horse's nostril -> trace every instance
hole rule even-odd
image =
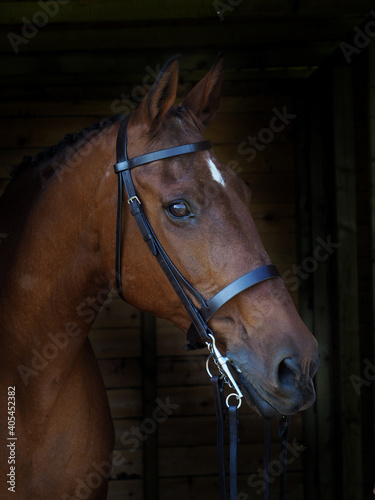
[[[288,388],[295,387],[300,380],[301,376],[301,369],[292,358],[284,358],[279,365],[278,370],[278,380],[281,388]]]

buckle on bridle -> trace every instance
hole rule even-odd
[[[138,197],[137,196],[133,196],[129,198],[128,199],[127,201],[129,205],[135,201],[137,201],[140,206],[141,204],[141,203]]]

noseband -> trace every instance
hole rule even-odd
[[[259,267],[245,274],[226,286],[207,301],[183,276],[170,259],[157,238],[142,208],[141,199],[137,196],[131,174],[133,168],[159,160],[211,149],[211,141],[203,141],[160,150],[129,159],[127,153],[127,128],[130,114],[121,123],[118,133],[116,147],[117,162],[114,166],[115,173],[118,174],[118,195],[116,241],[116,257],[115,264],[117,292],[123,300],[121,261],[122,237],[123,186],[125,187],[128,205],[145,242],[161,267],[186,310],[192,322],[187,334],[188,344],[183,348],[186,350],[199,349],[207,346],[210,352],[210,356],[217,365],[220,375],[210,375],[214,390],[218,423],[218,445],[220,500],[226,499],[224,455],[223,424],[225,409],[223,402],[223,384],[228,383],[236,392],[228,396],[227,403],[229,411],[231,443],[230,450],[230,499],[237,499],[237,485],[233,478],[237,475],[236,460],[238,423],[238,411],[243,395],[228,367],[229,359],[221,354],[216,346],[214,334],[207,323],[220,308],[234,297],[250,287],[269,279],[281,278],[275,265],[268,265]],[[269,421],[266,422],[265,442],[270,441],[270,430]],[[230,406],[228,399],[234,394],[239,404]],[[269,482],[266,481],[264,499],[269,500]],[[280,428],[285,427],[289,424],[289,417],[283,417]],[[265,451],[265,466],[270,461],[268,444],[268,459]],[[191,297],[200,305],[198,309]],[[280,493],[280,499],[284,498]]]

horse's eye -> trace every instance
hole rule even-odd
[[[187,203],[183,201],[175,201],[168,206],[168,210],[170,214],[174,217],[179,218],[186,218],[190,216],[191,212]]]

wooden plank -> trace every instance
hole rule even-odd
[[[148,1],[123,3],[115,0],[109,1],[104,5],[98,0],[91,0],[89,5],[83,0],[75,0],[74,5],[67,1],[57,5],[61,8],[53,15],[49,14],[46,21],[52,24],[66,22],[73,23],[117,22],[154,21],[203,19],[210,19],[220,22],[226,18],[218,16],[217,5],[209,3],[203,3],[198,0],[193,0],[188,3],[179,2],[177,3],[172,0],[164,0],[155,6]],[[334,1],[327,1],[323,9],[311,0],[303,0],[296,11],[293,0],[281,2],[277,0],[273,0],[265,4],[258,0],[250,3],[239,2],[232,9],[228,3],[223,11],[227,17],[236,18],[258,16],[268,19],[275,16],[292,17],[299,17],[303,14],[321,18],[329,18],[335,15],[340,17],[353,16],[358,20],[358,12],[362,13],[373,6],[367,1],[361,0],[353,6],[353,2],[342,2],[339,7]],[[35,14],[43,10],[36,0],[13,2],[6,0],[2,0],[2,6],[0,20],[0,24],[18,24],[22,16],[28,17],[31,21],[38,22],[38,17],[34,18]],[[218,4],[219,8],[226,5]]]
[[[265,233],[261,235],[264,246],[271,259],[275,264],[279,265],[282,263],[286,263],[288,268],[297,261],[296,254],[296,244],[295,233],[282,233],[284,234],[277,233],[276,235]]]
[[[111,114],[111,105],[114,99],[109,98],[101,100],[66,100],[62,102],[56,101],[36,101],[32,100],[1,102],[0,113],[0,117],[17,117],[58,116],[64,116],[71,117],[82,116],[86,117],[93,116],[93,122],[97,116],[105,116]]]
[[[293,144],[291,141],[275,142],[268,143],[263,150],[255,153],[253,148],[249,146],[243,147],[240,145],[246,143],[246,132],[245,132],[243,141],[232,143],[227,143],[223,144],[217,141],[216,137],[213,135],[212,140],[214,152],[220,161],[226,164],[236,173],[241,176],[244,172],[253,173],[279,172],[293,171]],[[249,115],[249,121],[251,121],[251,115]]]
[[[159,425],[160,447],[188,446],[200,446],[214,444],[216,440],[216,416],[212,415],[204,415],[193,418],[181,416],[176,418],[172,416],[167,420]],[[244,407],[239,411],[239,425],[240,441],[242,445],[263,444],[264,420],[260,416]],[[300,441],[302,437],[302,414],[297,414],[291,419],[290,436],[290,443],[295,439]],[[272,422],[272,442],[279,443],[278,432],[278,420]],[[228,445],[228,436],[226,436],[225,441]]]
[[[169,418],[162,422],[158,422],[159,445],[164,448],[179,446],[196,446],[213,445],[216,441],[216,415],[210,415],[197,416],[193,418],[186,416],[174,417],[172,414]],[[254,443],[260,444],[263,442],[264,420],[256,414],[248,409],[244,410],[241,407],[240,416],[240,425],[239,430],[242,444],[250,445]],[[128,419],[114,419],[114,423],[116,438],[115,449],[134,449],[134,442],[129,438],[134,432],[132,429],[141,427],[142,419]],[[292,444],[295,438],[300,443],[302,440],[302,413],[293,416],[291,420],[290,437],[290,441]],[[272,442],[279,443],[278,430],[278,423],[275,419],[272,424]],[[312,450],[308,449],[303,455],[311,454]],[[226,443],[229,441],[226,435]],[[155,408],[158,406],[155,401]]]
[[[300,18],[284,18],[282,27],[279,19],[269,19],[265,21],[260,19],[243,21],[239,20],[235,23],[223,25],[222,23],[202,23],[194,27],[195,37],[191,36],[191,23],[159,23],[147,25],[147,37],[143,25],[122,27],[114,25],[110,28],[105,25],[76,26],[70,23],[68,38],[63,25],[56,25],[49,29],[42,29],[27,43],[21,44],[17,47],[25,53],[34,52],[53,52],[60,50],[62,46],[67,50],[96,51],[119,49],[148,50],[150,46],[150,40],[158,40],[158,48],[171,49],[170,41],[174,40],[174,46],[186,49],[193,47],[213,47],[216,51],[218,38],[222,47],[244,47],[256,44],[261,45],[279,43],[281,31],[284,43],[289,47],[297,42],[304,45],[306,51],[314,51],[318,43],[340,41],[354,26],[358,25],[360,18],[350,17],[341,18],[339,22],[337,18],[312,20]],[[1,26],[1,35],[4,40],[10,31],[19,35],[22,30],[22,22],[17,27]],[[11,45],[8,41],[1,46],[1,51],[11,51]]]
[[[157,398],[157,375],[156,342],[156,322],[154,317],[146,313],[142,313],[141,318],[141,334],[142,356],[142,388],[143,418],[150,421],[155,428],[151,427],[151,432],[147,433],[147,438],[143,444],[143,458],[144,480],[143,488],[145,500],[155,500],[159,499],[158,484],[159,460],[158,453],[158,426],[154,418],[155,402]]]
[[[69,132],[79,132],[101,118],[79,116],[70,117],[60,116],[53,118],[53,127],[51,127],[51,117],[27,117],[0,118],[0,131],[2,135],[2,141],[0,147],[38,147],[42,148],[57,143]],[[257,137],[259,132],[269,125],[272,118],[272,113],[257,114],[251,115],[234,113],[218,115],[217,119],[210,127],[205,135],[214,143],[226,144],[231,143],[239,144],[247,140],[248,135]],[[264,136],[267,142],[274,136],[275,142],[288,141],[288,134],[290,126],[276,134],[272,133]],[[266,144],[260,144],[260,147],[266,148]],[[232,124],[228,128],[228,123]]]
[[[43,149],[48,146],[51,146],[60,142],[66,133],[75,132],[79,132],[93,123],[92,118],[78,117],[71,118],[61,117],[55,119],[52,128],[50,118],[44,118],[40,117],[35,119],[19,118],[0,119],[0,129],[4,134],[0,146],[13,147],[30,147]],[[6,123],[8,123],[8,130],[6,133]]]
[[[52,24],[66,22],[73,23],[116,22],[141,21],[176,19],[186,19],[200,17],[215,17],[216,14],[211,4],[203,4],[198,0],[193,0],[190,5],[183,3],[177,3],[170,0],[165,0],[156,7],[151,7],[148,2],[144,2],[143,8],[140,3],[114,1],[104,4],[98,0],[91,0],[89,5],[83,0],[75,0],[74,5],[67,1],[57,5],[60,7],[54,16],[47,16],[48,22]],[[43,11],[40,5],[35,1],[22,1],[17,3],[11,2],[2,2],[0,21],[1,24],[20,24],[20,18],[24,16],[32,21],[36,13]]]
[[[125,479],[127,480],[111,481],[109,482],[109,486],[107,500],[143,500],[143,489],[142,491],[143,482],[138,479]]]
[[[371,318],[372,326],[372,341],[373,351],[375,348],[375,309],[373,305],[375,301],[375,143],[374,139],[375,135],[375,48],[372,44],[369,48],[368,58],[369,78],[369,126],[370,150],[370,206],[371,240],[370,244],[371,252],[371,287],[370,294],[371,292],[372,314]],[[373,381],[372,386],[372,399],[373,415],[375,415],[375,384]],[[375,430],[373,426],[373,432],[372,441],[375,442]],[[372,455],[372,461],[375,459]]]
[[[139,85],[145,75],[145,71],[137,76],[130,72],[131,81],[127,83],[124,75],[114,75],[98,74],[93,80],[92,75],[74,75],[74,80],[71,75],[60,74],[53,79],[38,75],[27,76],[28,84],[25,88],[24,77],[2,77],[1,95],[3,100],[16,100],[20,99],[33,100],[52,100],[61,101],[63,95],[65,100],[72,99],[106,99],[110,97],[114,100],[122,100],[122,94],[130,93],[134,85]],[[271,93],[275,91],[279,93],[291,92],[296,89],[296,80],[291,79],[299,76],[304,78],[308,77],[304,70],[298,70],[298,75],[291,69],[281,71],[275,69],[271,71],[257,69],[251,74],[247,74],[247,80],[238,80],[236,75],[230,75],[234,80],[226,78],[223,84],[223,95],[242,96],[255,92]],[[179,84],[177,95],[182,98],[186,96],[189,91],[198,80],[195,76],[204,77],[204,70],[198,75],[193,75],[193,80],[182,80],[183,73]],[[121,109],[113,112],[125,112]],[[277,79],[277,86],[274,84]]]
[[[164,478],[160,480],[160,492],[162,500],[193,500],[215,500],[219,495],[216,475],[212,476],[190,477]],[[141,488],[141,481],[129,479],[128,480],[112,481],[109,484],[109,491],[108,500],[122,500],[126,499],[139,500],[143,499]],[[302,476],[300,472],[291,472],[288,476],[287,496],[288,500],[301,500],[303,496]],[[256,491],[260,489],[258,481],[256,488],[248,485],[250,473],[239,475],[239,498],[244,500],[255,499],[261,499],[261,493],[257,495]],[[277,483],[272,486],[274,486],[271,500],[275,500],[278,498]]]
[[[118,449],[114,449],[115,462],[112,469],[111,478],[112,480],[130,478],[133,480],[139,478],[144,477],[143,462],[143,454],[142,445],[143,443],[139,442],[139,446],[136,450],[134,445],[130,450]]]
[[[66,75],[86,75],[86,81],[89,82],[88,75],[107,74],[107,81],[115,81],[122,75],[128,80],[136,73],[143,76],[146,68],[160,66],[173,55],[172,49],[140,50],[128,51],[124,57],[124,50],[98,51],[83,51],[65,52],[64,44],[58,52],[26,53],[22,51],[23,44],[13,45],[18,52],[14,52],[10,43],[8,52],[2,54],[3,65],[0,69],[0,74],[2,78],[6,76],[13,77],[28,75],[34,80],[44,74],[46,81],[50,81],[63,72]],[[226,47],[226,53],[227,68],[226,74],[228,80],[248,80],[251,75],[261,72],[290,72],[290,77],[295,73],[303,73],[303,77],[333,52],[338,44],[330,42],[311,43],[306,46],[291,44],[287,52],[281,44],[269,45],[264,45],[261,50],[252,46],[236,48]],[[202,78],[214,61],[217,53],[217,49],[200,47],[191,49],[185,52],[181,72],[181,79],[186,75],[190,82],[192,77],[189,72],[194,70],[194,75]],[[43,59],[43,66],[40,65],[41,55]],[[49,71],[43,71],[44,67],[48,67]],[[97,60],[97,65],[95,70],[95,60]],[[199,72],[196,68],[201,68]]]
[[[336,186],[336,201],[337,235],[340,246],[337,250],[338,282],[338,330],[341,364],[340,377],[341,411],[345,417],[341,422],[342,447],[343,498],[349,500],[356,496],[361,497],[363,481],[362,474],[361,422],[358,397],[353,390],[351,375],[360,373],[359,356],[358,316],[357,293],[358,286],[357,279],[356,213],[355,174],[355,168],[354,131],[352,73],[351,67],[335,68],[333,84],[334,140],[334,163]]]
[[[159,449],[160,461],[160,478],[166,477],[183,476],[206,476],[215,475],[217,471],[217,466],[216,459],[217,455],[216,444],[210,446],[163,448]],[[241,446],[239,447],[238,464],[238,472],[245,474],[250,470],[256,470],[263,457],[263,444],[252,444],[251,449],[251,454],[242,452]],[[289,471],[302,469],[302,450],[297,450],[295,459],[288,467]],[[273,459],[279,455],[280,451],[279,443],[271,444],[271,455]],[[229,446],[226,446],[226,456],[229,456]]]
[[[213,404],[213,397],[210,385],[205,386],[187,387],[177,387],[159,388],[158,393],[160,400],[164,403],[170,402],[170,416],[179,416],[213,415],[215,412]]]
[[[214,415],[213,397],[210,385],[205,386],[158,388],[158,396],[154,408],[159,407],[158,415],[179,416]],[[141,392],[137,389],[124,389],[109,389],[107,392],[110,403],[113,418],[131,418],[142,417],[143,413],[142,411]],[[244,413],[250,409],[244,408]]]
[[[119,388],[142,388],[142,371],[140,359],[130,358],[117,359],[98,359],[99,366],[104,382],[106,389]]]
[[[261,235],[268,233],[272,234],[277,241],[277,234],[290,233],[294,233],[296,230],[295,213],[295,207],[294,203],[252,203],[251,208],[251,213],[258,229]]]
[[[119,328],[115,329],[95,329],[90,331],[89,338],[92,344],[95,354],[97,358],[129,358],[140,357],[141,348],[140,343],[140,333],[138,329],[132,329]]]
[[[187,356],[159,357],[157,363],[158,381],[159,387],[183,386],[185,387],[191,385],[201,385],[207,383],[208,377],[205,366],[206,356],[200,355],[202,356]],[[160,329],[158,333],[160,336]]]
[[[16,116],[20,117],[53,116],[104,116],[109,113],[113,99],[109,98],[101,100],[88,99],[76,100],[64,100],[64,102],[43,100],[38,101],[30,100],[1,102],[0,111],[0,117],[12,117]],[[258,113],[268,113],[274,108],[281,109],[286,105],[288,109],[292,109],[292,105],[290,97],[284,94],[278,94],[275,88],[276,93],[265,95],[245,95],[240,97],[228,96],[223,96],[221,100],[218,114],[232,113],[249,113],[253,114]],[[149,78],[151,84],[152,78],[157,75],[156,68],[154,68],[155,72]]]
[[[194,478],[169,478],[161,479],[160,484],[161,493],[163,500],[174,500],[177,498],[180,500],[215,500],[219,497],[219,493],[216,475],[212,476],[206,476]],[[254,480],[251,473],[238,475],[238,498],[244,500],[262,500],[262,482],[259,478]],[[301,500],[303,493],[302,476],[300,472],[292,472],[288,475],[287,500]],[[277,476],[275,477],[272,490],[271,500],[278,500]],[[255,484],[253,486],[249,486],[248,482],[253,480]]]
[[[111,389],[107,391],[107,395],[109,400],[112,416],[114,418],[133,418],[142,416],[142,409],[141,392],[136,389]]]
[[[268,202],[271,203],[290,202],[294,200],[294,175],[290,172],[278,172],[276,173],[241,173],[240,176],[250,188],[252,193],[252,202],[257,203],[261,202],[264,203]]]
[[[220,161],[226,164],[239,175],[243,172],[254,173],[279,172],[291,172],[293,169],[293,144],[291,141],[279,143],[271,143],[261,152],[253,158],[253,155],[244,155],[239,152],[239,143],[229,144],[224,144],[214,141],[213,146],[214,152]],[[8,173],[14,165],[20,164],[24,156],[35,156],[43,147],[28,147],[21,146],[17,147],[1,147],[0,170],[1,177],[8,177]],[[63,138],[54,137],[55,143]],[[95,118],[90,119],[94,122]]]
[[[215,120],[210,126],[205,134],[213,143],[228,144],[243,144],[242,151],[250,151],[243,154],[247,159],[253,155],[250,150],[258,148],[255,152],[264,150],[272,142],[281,142],[290,140],[289,135],[292,129],[292,122],[287,119],[288,123],[284,128],[278,120],[277,124],[281,126],[278,132],[274,132],[268,127],[272,126],[275,115],[270,110],[264,113],[248,114],[228,113],[218,114]],[[251,148],[249,137],[256,139],[257,146]],[[282,107],[276,111],[283,112]],[[285,109],[287,113],[292,110]]]

